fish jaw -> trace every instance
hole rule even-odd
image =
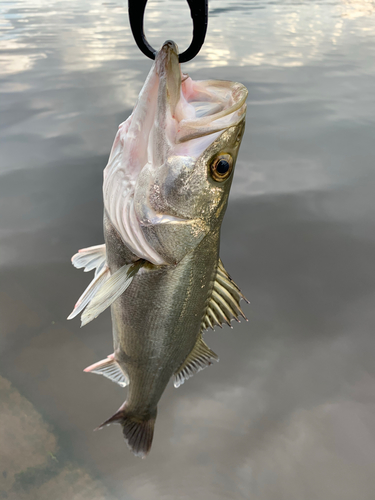
[[[178,122],[176,119],[176,108],[180,100],[181,94],[181,71],[178,59],[178,46],[172,41],[166,41],[155,58],[155,70],[159,78],[159,82],[156,112],[149,142],[149,161],[155,169],[165,163],[173,147],[174,142],[178,127]]]
[[[217,221],[221,221],[229,191],[231,179],[219,186],[210,179],[210,166],[216,155],[231,152],[235,162],[240,142],[236,139],[243,128],[246,105],[247,89],[239,83],[211,81],[195,82],[186,75],[182,75],[178,59],[178,49],[174,42],[167,41],[159,52],[143,87],[132,115],[119,128],[104,175],[103,191],[105,208],[110,219],[125,244],[133,254],[156,265],[176,264],[204,238]]]

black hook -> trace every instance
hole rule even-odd
[[[193,39],[188,49],[179,55],[179,62],[182,63],[189,61],[196,56],[203,45],[207,29],[208,19],[208,0],[187,0],[189,5],[193,22]],[[157,52],[148,42],[145,36],[143,27],[144,15],[147,0],[128,0],[128,8],[130,24],[135,41],[141,51],[149,58],[154,59]]]

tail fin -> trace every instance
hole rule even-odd
[[[141,416],[130,414],[127,410],[124,403],[116,413],[94,430],[102,429],[105,426],[109,425],[113,423],[117,423],[122,425],[123,433],[126,442],[131,451],[137,456],[144,458],[147,456],[150,451],[152,443],[156,416],[156,411],[152,414]]]

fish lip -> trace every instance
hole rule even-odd
[[[164,51],[168,51],[174,52],[178,57],[179,52],[177,44],[173,41],[172,40],[168,40],[164,42],[159,52]]]
[[[180,76],[180,64],[178,60],[179,52],[177,44],[171,40],[167,40],[162,46],[156,55],[155,62],[156,68],[159,75],[164,72],[166,73],[169,78],[170,74],[178,68],[178,73]]]

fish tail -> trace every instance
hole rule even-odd
[[[135,415],[127,410],[125,403],[115,414],[99,426],[96,430],[102,429],[105,426],[115,423],[121,424],[123,430],[123,434],[126,442],[131,451],[137,456],[144,458],[147,456],[150,451],[152,443],[154,431],[154,427],[156,416],[156,410],[152,413],[145,415]]]

